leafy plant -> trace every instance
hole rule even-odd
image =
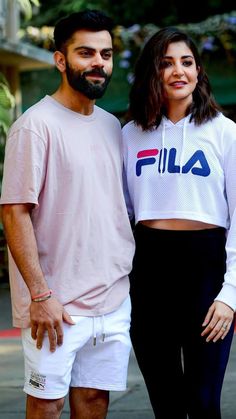
[[[12,109],[14,108],[15,104],[15,99],[13,95],[11,94],[10,90],[9,85],[5,77],[1,72],[0,75],[0,131],[1,137],[6,135],[7,132],[11,123],[12,123]]]
[[[27,20],[31,19],[32,17],[32,4],[38,7],[40,6],[40,4],[38,0],[17,0],[24,15]]]

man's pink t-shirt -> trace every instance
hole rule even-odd
[[[81,115],[64,107],[50,96],[47,96],[28,110],[13,124],[7,139],[1,200],[1,204],[19,203],[33,203],[32,220],[38,248],[40,264],[48,285],[70,315],[97,316],[113,311],[122,303],[129,293],[129,284],[128,275],[131,269],[134,250],[134,242],[123,195],[122,178],[121,130],[119,121],[112,115],[96,106],[93,113],[88,116]],[[13,324],[17,327],[29,327],[29,317],[30,293],[9,253],[9,269],[13,311]]]

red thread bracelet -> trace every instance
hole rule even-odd
[[[33,300],[40,298],[47,297],[47,296],[51,296],[52,292],[52,291],[50,288],[49,290],[45,292],[32,297],[30,298]]]

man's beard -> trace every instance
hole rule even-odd
[[[83,73],[78,70],[76,71],[70,66],[68,62],[66,62],[66,71],[67,79],[69,84],[74,90],[78,91],[83,94],[88,98],[92,100],[101,98],[105,92],[105,91],[110,80],[111,76],[106,74],[103,69],[98,68],[90,71],[83,72]],[[85,78],[89,75],[98,76],[104,78],[104,82],[98,81],[90,81]]]

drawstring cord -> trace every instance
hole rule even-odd
[[[106,341],[105,340],[105,322],[104,315],[102,315],[102,320],[101,318],[102,322],[102,342]]]
[[[93,346],[96,346],[97,337],[96,336],[96,326],[95,321],[96,323],[96,319],[97,318],[93,317]]]
[[[182,147],[180,157],[180,174],[182,173],[183,161],[184,153],[185,149],[184,151],[186,136],[186,128],[188,120],[188,118],[185,118],[183,126],[183,136]]]
[[[101,323],[101,339],[103,343],[105,340],[106,335],[105,332],[105,319],[103,314],[101,317],[100,315]],[[97,342],[97,338],[96,325],[97,318],[95,317],[93,317],[93,346],[96,346]]]
[[[161,166],[159,170],[160,170],[160,176],[163,176],[163,174],[165,170],[165,129],[166,131],[165,117],[163,117],[163,122],[161,141],[162,139],[161,154]],[[183,137],[181,150],[180,157],[180,169],[179,173],[181,176],[182,171],[184,155],[185,150],[184,150],[186,139],[186,134],[187,124],[190,118],[189,116],[185,118],[183,126]]]
[[[160,176],[164,176],[163,175],[165,168],[165,121],[163,118],[162,138],[162,145],[161,150],[162,148],[162,167],[160,169]]]

